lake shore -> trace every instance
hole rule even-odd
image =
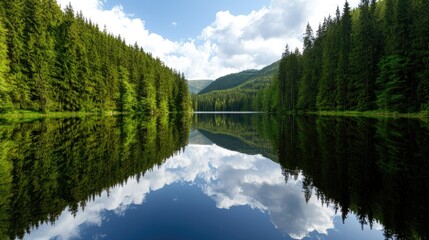
[[[357,117],[378,118],[407,118],[424,119],[428,119],[429,117],[429,112],[407,113],[390,112],[382,111],[362,111],[364,112],[358,111],[318,111],[316,112],[306,112],[305,114],[317,115],[322,116],[340,116]]]
[[[110,116],[126,114],[127,113],[123,113],[115,111],[95,112],[47,112],[45,113],[33,111],[16,111],[14,112],[4,113],[0,113],[0,118],[7,119],[27,119],[48,118],[55,118],[74,117],[95,116]]]

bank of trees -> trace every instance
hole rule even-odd
[[[67,209],[74,215],[84,210],[87,203],[105,192],[109,193],[116,186],[125,184],[129,179],[134,177],[139,181],[146,172],[162,164],[165,160],[181,151],[187,144],[190,126],[190,120],[187,115],[167,114],[160,114],[156,116],[146,116],[99,118],[95,117],[52,119],[46,119],[24,123],[2,122],[0,129],[0,239],[23,239],[26,233],[44,223],[54,224],[62,212]]]
[[[288,111],[303,110],[307,111],[324,110],[332,111],[355,110],[359,111],[378,110],[398,112],[416,112],[429,110],[429,1],[423,0],[385,0],[376,2],[375,0],[362,0],[358,8],[352,11],[348,3],[344,4],[342,11],[338,8],[335,16],[326,18],[314,35],[311,25],[307,26],[304,36],[304,46],[302,54],[299,50],[292,51],[288,48],[284,51],[279,71],[271,86],[260,92],[255,105],[258,109],[268,111]]]
[[[0,2],[0,112],[16,110],[55,111],[99,111],[114,110],[128,112],[134,111],[145,112],[188,111],[190,107],[190,99],[186,82],[184,76],[168,67],[158,59],[154,58],[137,45],[127,45],[121,36],[114,36],[87,19],[80,13],[75,13],[71,5],[67,6],[63,13],[55,0],[5,0]]]

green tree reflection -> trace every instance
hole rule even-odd
[[[74,215],[81,209],[85,209],[86,201],[99,195],[105,190],[120,184],[124,184],[130,176],[141,176],[148,170],[161,163],[167,158],[173,155],[187,144],[189,128],[189,119],[172,115],[166,115],[155,117],[128,118],[126,117],[47,119],[26,123],[5,123],[0,126],[0,239],[7,239],[22,238],[32,227],[36,227],[45,222],[53,222],[67,206]]]
[[[286,178],[297,177],[300,172],[304,175],[303,191],[307,200],[314,194],[324,203],[335,207],[342,215],[344,222],[350,211],[356,215],[363,226],[368,225],[372,227],[375,221],[379,221],[385,228],[385,237],[399,239],[427,239],[429,235],[428,207],[429,197],[427,190],[429,186],[429,131],[427,123],[411,119],[380,119],[317,117],[310,116],[304,117],[291,117],[286,119],[273,117],[270,121],[277,123],[279,133],[270,135],[276,137],[272,140],[278,150],[279,160]]]

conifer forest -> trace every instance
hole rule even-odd
[[[168,67],[159,59],[153,57],[136,44],[129,46],[121,36],[114,36],[90,21],[80,13],[76,13],[70,4],[62,11],[56,0],[1,0],[0,5],[0,112],[9,112],[19,110],[26,110],[40,112],[98,112],[109,111],[154,113],[159,112],[178,112],[190,110],[190,101],[187,84],[184,75]]]

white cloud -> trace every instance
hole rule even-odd
[[[333,218],[336,212],[331,208],[323,205],[314,197],[306,204],[302,191],[302,176],[295,180],[291,180],[286,184],[279,165],[259,155],[253,156],[230,151],[214,145],[188,145],[183,153],[169,159],[162,165],[145,174],[138,183],[135,178],[130,178],[124,186],[118,186],[109,190],[109,197],[106,191],[102,193],[100,197],[88,201],[84,211],[79,211],[74,218],[66,208],[54,225],[42,224],[38,229],[34,229],[24,238],[29,239],[49,239],[53,238],[66,239],[79,236],[80,226],[95,225],[101,226],[104,221],[102,211],[113,211],[121,217],[131,204],[143,204],[145,198],[150,192],[158,190],[173,183],[190,183],[197,182],[202,191],[214,200],[218,208],[227,209],[236,206],[247,206],[268,213],[272,222],[281,232],[289,234],[293,238],[301,239],[314,230],[326,234],[328,229],[334,228]]]
[[[223,75],[247,69],[261,68],[279,59],[286,43],[293,49],[302,47],[302,35],[308,21],[314,28],[329,14],[334,15],[337,4],[342,8],[344,0],[325,1],[319,0],[271,0],[270,6],[252,12],[247,15],[233,15],[227,11],[218,12],[213,23],[202,30],[201,34],[193,39],[180,42],[171,41],[145,28],[144,21],[125,12],[131,11],[117,5],[111,9],[104,9],[102,0],[57,0],[62,6],[66,6],[70,1],[76,10],[82,11],[84,15],[89,17],[101,27],[105,25],[110,32],[122,35],[130,45],[137,42],[147,51],[160,58],[168,65],[184,73],[188,79],[214,79]],[[357,6],[359,0],[348,1],[352,7]],[[172,26],[176,26],[177,22],[172,22]]]

